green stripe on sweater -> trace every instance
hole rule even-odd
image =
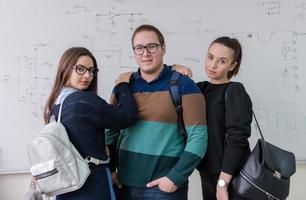
[[[177,124],[173,124],[157,122],[147,121],[139,121],[136,126],[130,127],[132,128],[125,129],[121,136],[120,141],[121,139],[120,149],[128,150],[128,151],[147,154],[152,155],[160,155],[164,156],[179,157],[183,152],[185,147],[185,143],[177,128]],[[186,150],[201,157],[203,156],[203,148],[195,149],[200,145],[195,145],[195,143],[203,143],[203,138],[207,137],[207,133],[206,126],[201,126],[193,126],[187,127],[187,131],[189,136],[188,140],[190,143],[186,145]],[[202,144],[205,146],[207,144]]]

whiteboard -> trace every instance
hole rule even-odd
[[[306,0],[217,0],[213,1],[203,0],[157,0],[151,1],[135,0],[131,1],[125,0],[64,0],[32,0],[26,1],[0,0],[0,21],[1,27],[0,36],[0,119],[1,123],[0,142],[0,173],[28,172],[28,164],[26,150],[28,142],[36,136],[43,125],[42,110],[51,89],[60,57],[65,49],[74,46],[84,46],[91,50],[97,59],[100,70],[99,75],[99,94],[106,99],[109,97],[115,80],[119,73],[137,69],[133,56],[130,39],[133,31],[137,26],[146,23],[156,25],[166,37],[166,49],[165,64],[180,63],[192,68],[195,81],[207,80],[202,63],[209,43],[218,36],[227,35],[238,38],[242,42],[244,52],[240,75],[234,79],[244,84],[252,99],[256,113],[267,141],[294,152],[299,162],[306,161],[306,87]],[[259,136],[256,127],[252,125],[252,145]]]

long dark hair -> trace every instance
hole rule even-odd
[[[73,68],[72,66],[75,65],[75,64],[80,56],[89,56],[92,60],[95,68],[97,68],[97,63],[95,58],[91,52],[87,49],[83,47],[74,47],[67,49],[62,56],[59,63],[55,80],[50,94],[44,108],[43,113],[43,117],[46,124],[48,122],[49,114],[60,91],[65,85],[69,79],[71,75]],[[91,91],[95,93],[97,93],[97,76],[94,76],[92,81],[91,83],[86,90],[87,91]]]
[[[215,43],[221,44],[233,50],[234,51],[234,55],[233,62],[238,62],[233,70],[228,72],[227,76],[229,79],[236,75],[239,71],[241,63],[242,57],[242,49],[240,44],[238,40],[235,38],[226,37],[224,36],[225,37],[220,37],[214,40],[210,45],[210,46]]]

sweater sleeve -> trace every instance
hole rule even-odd
[[[133,122],[134,121],[136,122],[137,118],[137,114],[138,112],[136,103],[128,85],[125,83],[119,83],[113,90],[113,92],[111,96],[110,103],[111,105],[120,107],[130,105],[128,106],[133,106],[133,108],[130,112],[132,116],[134,116]],[[115,126],[117,127],[107,127],[109,128],[105,130],[105,142],[109,149],[110,153],[111,162],[110,163],[110,168],[111,172],[112,172],[116,171],[117,163],[117,144],[120,133],[120,129],[125,128],[127,127],[125,126],[126,127],[119,126]],[[128,116],[121,112],[118,117],[122,117],[123,121],[127,120]],[[123,125],[126,122],[122,122]]]
[[[201,160],[206,152],[208,136],[207,135],[207,127],[205,109],[205,101],[204,97],[194,82],[190,80],[182,88],[182,94],[183,115],[187,133],[187,139],[184,151],[176,164],[168,174],[167,177],[178,187],[188,180],[188,178]]]
[[[225,116],[226,134],[224,154],[222,165],[222,171],[232,175],[236,173],[243,159],[245,153],[249,148],[249,144],[248,139],[251,133],[252,111],[252,103],[249,96],[241,83],[233,82],[227,87],[225,94]]]
[[[73,114],[77,115],[83,120],[88,120],[93,124],[91,125],[97,128],[97,129],[104,130],[105,128],[120,129],[128,127],[136,123],[137,119],[137,108],[135,100],[130,90],[129,86],[125,83],[121,83],[116,86],[116,96],[118,100],[118,104],[114,105],[108,104],[105,100],[101,98],[97,95],[91,92],[76,92],[68,97],[70,103],[67,105],[73,109],[70,109]]]

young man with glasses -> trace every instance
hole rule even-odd
[[[207,142],[207,131],[205,115],[205,102],[204,97],[194,82],[186,76],[182,76],[179,83],[182,96],[182,100],[184,120],[187,132],[187,141],[184,141],[183,137],[179,132],[177,122],[177,114],[168,89],[171,73],[171,68],[162,62],[166,51],[164,38],[160,31],[155,27],[150,25],[142,25],[136,29],[132,37],[132,45],[136,61],[139,67],[138,71],[131,77],[130,85],[136,99],[139,113],[139,119],[136,125],[126,129],[121,132],[118,140],[118,165],[119,179],[123,186],[123,199],[134,200],[152,200],[156,199],[173,200],[183,200],[187,199],[188,187],[188,178],[202,158],[206,150]],[[107,135],[107,144],[117,144],[116,137],[116,133],[109,131]]]

